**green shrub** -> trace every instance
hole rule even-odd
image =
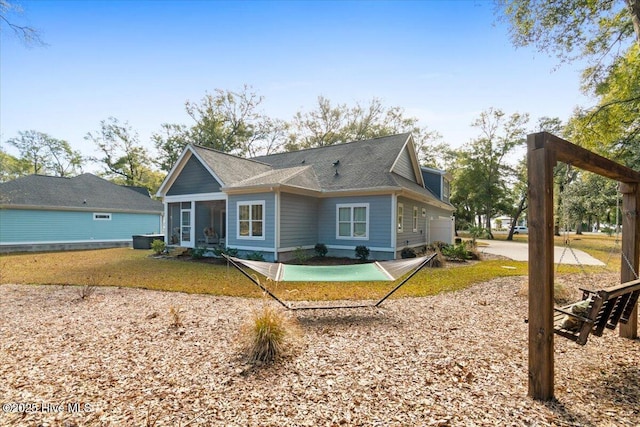
[[[356,246],[355,251],[356,258],[361,259],[359,260],[365,261],[369,258],[370,251],[367,247],[363,245],[358,245],[360,246]]]
[[[327,246],[325,244],[321,243],[317,243],[314,248],[316,253],[319,257],[325,257],[328,252]]]
[[[151,245],[151,249],[152,249],[155,255],[159,255],[163,253],[166,249],[166,245],[164,241],[162,240],[157,239],[152,241]]]
[[[404,247],[401,252],[401,256],[403,259],[406,258],[414,258],[417,256],[415,251],[414,249],[409,247]]]
[[[199,259],[203,258],[205,253],[208,250],[204,247],[197,247],[192,249],[191,250],[191,257],[195,259]]]
[[[309,257],[307,254],[306,250],[301,247],[297,247],[294,251],[293,255],[297,263],[301,264],[307,261]]]
[[[464,244],[451,245],[448,245],[442,249],[442,253],[447,259],[464,261],[469,259],[468,251]]]
[[[223,254],[232,257],[237,257],[238,255],[238,250],[234,248],[226,247],[224,248],[218,248],[214,249],[214,254],[219,257],[223,256],[221,255]]]
[[[245,257],[249,260],[256,261],[263,261],[265,260],[263,255],[261,252],[257,252],[257,251],[249,254]]]

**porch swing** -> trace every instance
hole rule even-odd
[[[634,280],[596,291],[591,289],[579,288],[583,292],[581,301],[562,307],[554,307],[554,333],[571,340],[580,345],[586,345],[589,335],[602,336],[604,329],[614,330],[619,323],[628,323],[640,296],[640,277],[633,267],[626,254],[622,251],[622,256],[628,267],[635,277]],[[557,271],[567,250],[571,252],[584,275],[588,274],[571,246],[568,234],[568,225],[566,207],[563,206],[564,234],[564,248],[557,265],[556,270]],[[616,225],[618,231],[618,220],[619,199],[617,196],[616,217]],[[617,232],[615,244],[617,244],[619,231]],[[609,261],[613,252],[613,247],[609,255]]]

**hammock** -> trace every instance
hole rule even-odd
[[[290,310],[321,309],[377,307],[395,292],[433,259],[437,254],[416,258],[377,262],[364,264],[329,266],[305,266],[247,260],[223,255],[228,261],[255,284],[271,297],[286,308]],[[286,281],[291,282],[323,282],[378,281],[395,281],[411,271],[411,274],[407,277],[381,299],[373,305],[294,307],[285,303],[276,296],[240,267],[241,264],[276,282]]]

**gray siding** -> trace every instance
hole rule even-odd
[[[348,246],[353,246],[364,245],[368,247],[391,247],[391,223],[392,219],[391,204],[391,195],[385,195],[383,196],[366,196],[342,198],[333,198],[321,199],[318,208],[318,225],[319,233],[318,238],[319,242],[329,245]],[[336,227],[337,221],[336,204],[369,203],[369,236],[367,240],[355,239],[351,240],[343,239],[336,239]]]
[[[425,235],[428,233],[427,221],[429,218],[429,211],[432,207],[422,203],[410,199],[399,197],[398,200],[398,204],[402,204],[404,209],[403,224],[403,232],[397,232],[397,248],[401,249],[408,246],[411,247],[426,244],[428,236]],[[418,207],[418,226],[417,231],[413,231],[413,208]],[[423,218],[422,213],[423,208],[427,210],[427,216]]]
[[[399,175],[412,181],[416,182],[416,177],[411,160],[410,155],[406,147],[400,154],[398,160],[394,166],[393,171]]]
[[[318,242],[318,200],[314,198],[283,193],[281,195],[280,216],[281,220],[280,227],[280,248],[293,248],[303,246],[314,245]]]
[[[191,156],[185,166],[166,194],[170,196],[176,195],[202,193],[211,193],[220,191],[220,185],[200,162],[195,156]]]
[[[227,236],[227,246],[234,248],[241,248],[243,247],[273,249],[275,245],[275,195],[272,193],[256,193],[258,194],[235,195],[230,195],[228,199],[227,210],[227,226],[229,232]],[[238,239],[238,202],[254,202],[257,201],[265,201],[264,214],[264,225],[263,223],[264,240],[260,239]]]

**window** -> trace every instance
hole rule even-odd
[[[418,230],[418,208],[419,207],[415,206],[413,208],[413,215],[412,220],[413,228],[413,232],[417,232]]]
[[[449,202],[450,200],[450,182],[446,179],[443,178],[443,189],[442,200],[446,202]]]
[[[369,204],[353,204],[349,205],[345,204],[337,204],[337,239],[368,239],[369,209]]]
[[[94,213],[93,215],[93,219],[97,221],[109,221],[113,218],[111,218],[111,213]]]
[[[397,230],[399,233],[403,232],[403,204],[399,203],[397,207]]]
[[[257,202],[238,202],[238,238],[251,238],[264,239],[264,201]]]

